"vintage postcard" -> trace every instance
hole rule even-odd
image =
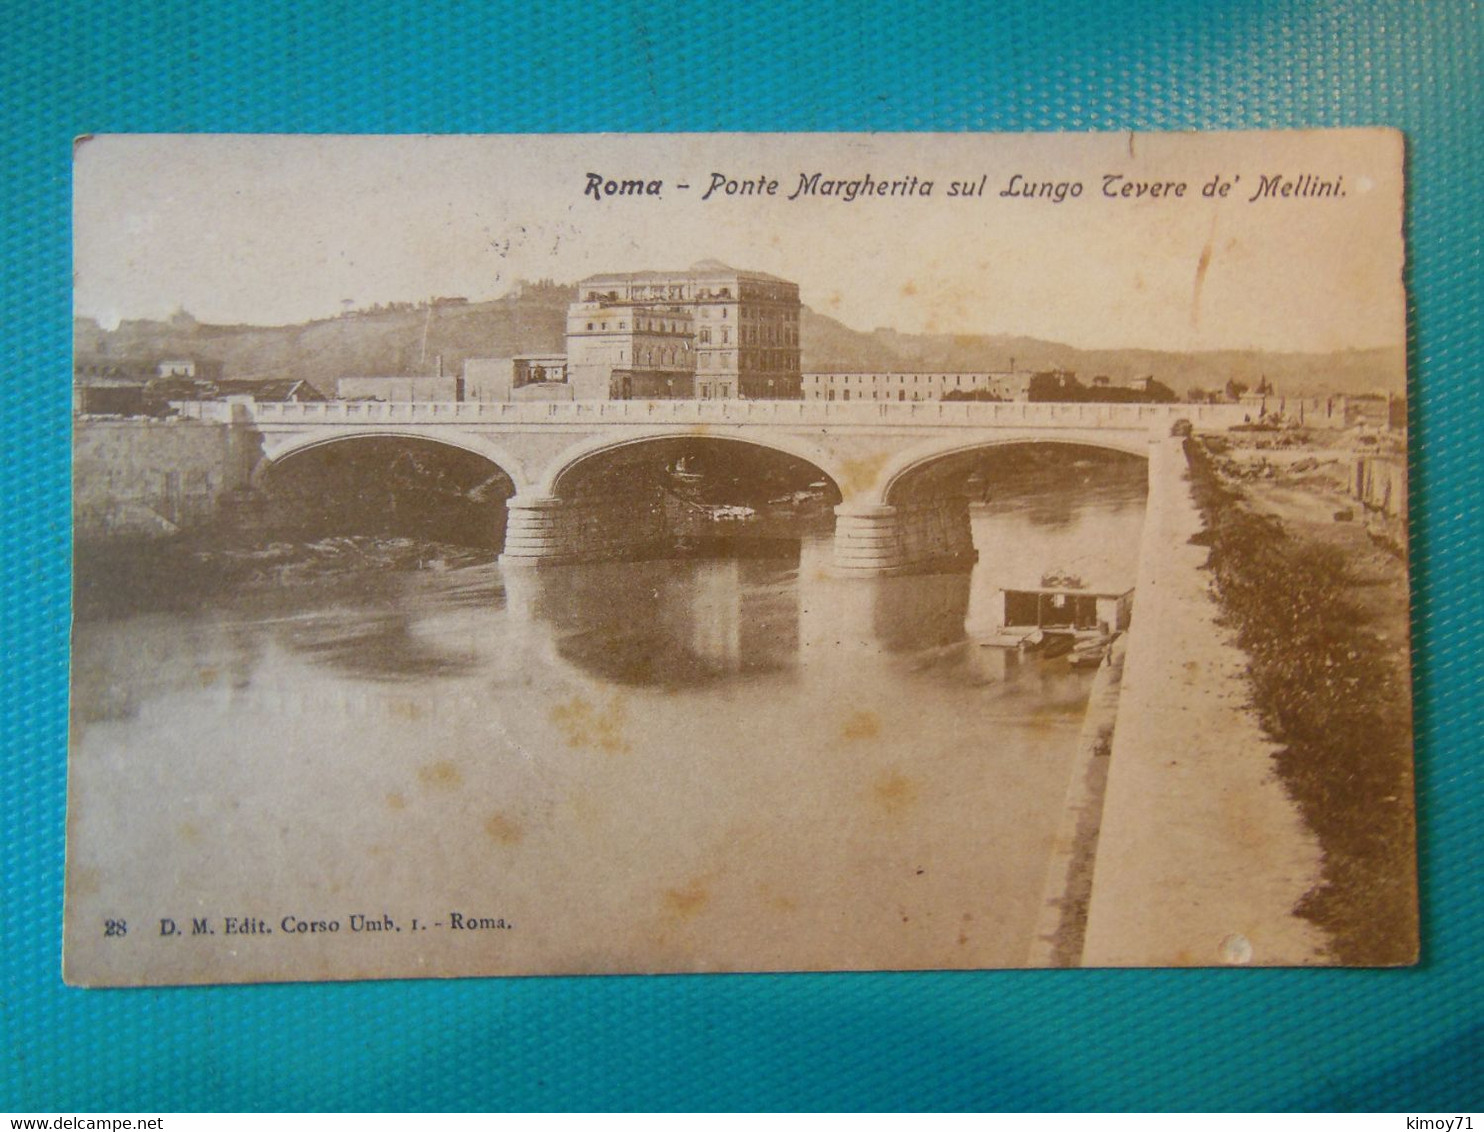
[[[105,135],[75,148],[74,603],[64,968],[69,983],[92,986],[566,973],[1237,965],[1396,965],[1417,958],[1408,599],[1403,137],[1387,130],[1204,134],[316,137]]]

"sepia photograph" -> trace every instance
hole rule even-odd
[[[1403,966],[1418,960],[1409,606],[1403,137],[1388,129],[1227,133],[411,136],[103,135],[74,146],[73,601],[64,966],[71,985],[120,986],[507,975],[1084,967]]]

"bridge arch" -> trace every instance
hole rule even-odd
[[[884,574],[915,571],[958,571],[970,568],[980,555],[974,544],[969,499],[965,489],[977,470],[972,457],[998,451],[1052,446],[1086,450],[1093,448],[1151,460],[1147,433],[1116,433],[1070,430],[1046,436],[1017,431],[1005,436],[963,433],[914,445],[884,463],[871,488],[846,507],[836,509],[835,566],[847,574]]]
[[[389,538],[449,544],[476,550],[499,550],[503,544],[509,501],[519,488],[497,447],[441,430],[431,436],[419,430],[389,428],[353,430],[315,429],[284,437],[289,443],[273,444],[271,433],[252,472],[254,516],[263,529],[289,541],[309,541],[328,537]]]
[[[573,476],[579,469],[595,460],[658,442],[720,442],[789,456],[813,467],[839,491],[845,478],[836,460],[826,451],[799,438],[786,435],[756,436],[751,429],[747,434],[715,428],[647,430],[615,440],[608,438],[590,438],[571,445],[551,460],[540,476],[533,493],[540,496],[561,497],[563,487],[570,484]]]
[[[384,428],[325,431],[296,431],[277,435],[265,434],[261,457],[252,472],[253,486],[260,486],[268,472],[292,456],[346,442],[380,439],[397,439],[414,440],[456,449],[482,457],[511,480],[517,492],[529,483],[525,463],[503,446],[475,433],[445,429],[423,429],[393,426]]]
[[[908,449],[887,463],[877,479],[878,496],[872,501],[891,505],[900,502],[908,495],[914,482],[936,465],[956,457],[1017,447],[1039,447],[1098,448],[1148,460],[1151,438],[1142,433],[1131,435],[1089,430],[1074,435],[985,437],[948,442],[934,441]]]
[[[805,440],[785,435],[754,436],[750,431],[691,426],[627,430],[619,438],[590,436],[565,447],[549,460],[534,489],[511,499],[503,562],[541,565],[609,558],[663,557],[679,545],[724,547],[729,550],[795,541],[800,526],[820,519],[819,506],[830,507],[841,499],[840,478],[832,462]],[[808,488],[808,504],[771,514],[763,503],[784,502],[774,494],[797,492],[818,481],[825,489]],[[735,519],[749,526],[717,529],[716,524]],[[733,507],[741,513],[722,514]]]

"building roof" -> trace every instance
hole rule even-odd
[[[606,272],[589,276],[579,281],[578,286],[608,282],[657,282],[674,279],[710,277],[723,275],[740,279],[788,284],[792,281],[764,272],[734,268],[721,261],[707,258],[697,262],[682,270],[646,270],[631,272]]]
[[[218,397],[233,395],[250,395],[259,401],[287,401],[296,397],[323,400],[325,396],[311,383],[304,379],[280,378],[276,379],[254,380],[237,379],[215,382]]]

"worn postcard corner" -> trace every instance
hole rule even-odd
[[[1394,130],[1187,134],[412,137],[88,136],[75,147],[74,604],[64,977],[87,986],[558,973],[1412,963],[1417,953],[1408,601],[1402,144]]]

